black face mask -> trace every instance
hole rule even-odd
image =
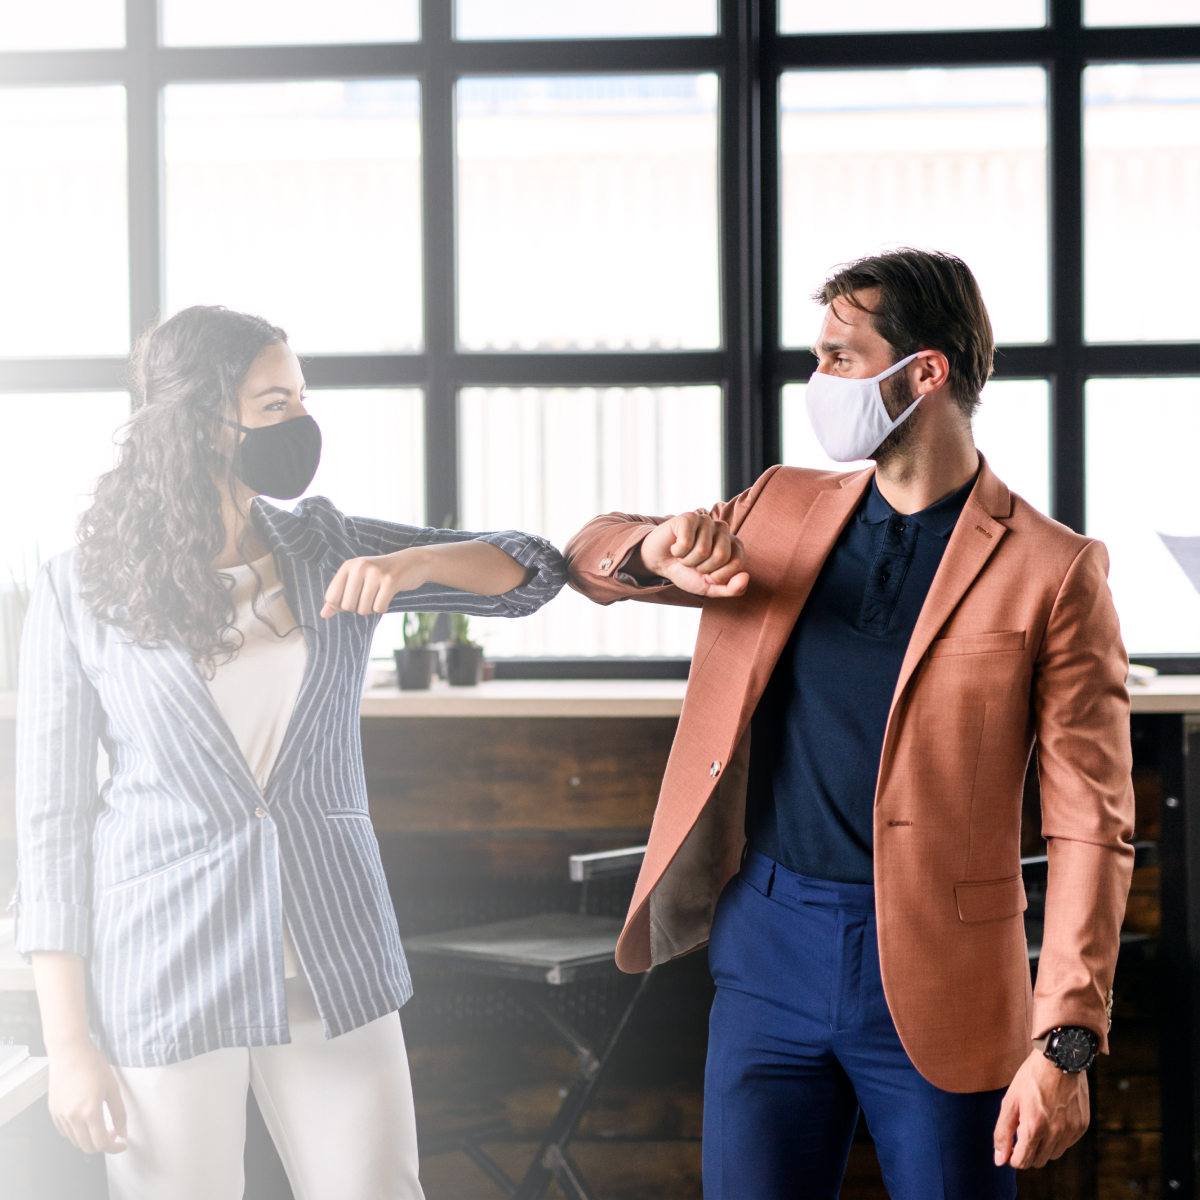
[[[233,473],[255,492],[279,499],[293,499],[301,495],[310,485],[319,465],[322,442],[319,426],[311,416],[305,415],[274,424],[252,428],[230,421],[222,422],[246,434],[233,452]]]

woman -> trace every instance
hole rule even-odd
[[[18,722],[19,950],[32,957],[50,1067],[50,1110],[59,1131],[86,1152],[106,1151],[112,1200],[233,1200],[241,1197],[246,1088],[251,1085],[299,1199],[420,1198],[411,1087],[398,1012],[412,990],[368,812],[359,736],[359,699],[379,614],[414,609],[519,617],[534,612],[561,588],[566,575],[559,552],[539,538],[512,532],[477,535],[346,517],[322,496],[284,512],[259,497],[295,498],[312,482],[321,435],[304,408],[304,376],[283,332],[260,319],[216,307],[183,310],[154,331],[140,350],[136,405],[115,468],[101,479],[80,527],[80,546],[46,563],[33,594],[23,643]],[[96,791],[96,741],[108,754],[112,776]]]

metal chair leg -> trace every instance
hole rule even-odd
[[[649,982],[652,971],[643,974],[635,991],[611,1030],[599,1055],[593,1055],[581,1037],[555,1015],[550,1023],[576,1053],[580,1060],[581,1069],[544,1137],[535,1159],[514,1193],[515,1200],[541,1200],[552,1178],[567,1170],[566,1164],[571,1163],[571,1175],[582,1187],[586,1186],[567,1150],[607,1063]],[[592,1200],[589,1192],[580,1192],[576,1195],[583,1200]]]
[[[555,1144],[547,1150],[545,1158],[547,1167],[553,1172],[560,1188],[569,1200],[596,1200],[595,1196],[568,1150]]]
[[[496,1161],[484,1151],[479,1142],[509,1135],[513,1132],[507,1119],[499,1119],[490,1122],[457,1130],[433,1139],[422,1140],[419,1147],[419,1156],[424,1158],[456,1151],[464,1152],[479,1168],[509,1198],[515,1194],[518,1185]]]

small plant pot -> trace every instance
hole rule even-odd
[[[427,647],[405,647],[394,651],[399,687],[403,690],[416,690],[429,689],[437,661],[437,650]]]
[[[475,686],[481,681],[483,670],[483,647],[476,645],[450,642],[445,647],[446,672],[450,686]]]

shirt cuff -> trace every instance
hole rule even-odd
[[[612,572],[613,578],[624,585],[642,590],[649,590],[671,586],[670,581],[664,577],[658,576],[649,576],[639,579],[625,569],[630,559],[640,550],[641,540],[630,548],[621,561]]]
[[[27,962],[32,952],[67,952],[86,957],[90,951],[92,913],[89,907],[53,902],[23,902],[18,906],[15,925],[15,937],[16,949]]]

